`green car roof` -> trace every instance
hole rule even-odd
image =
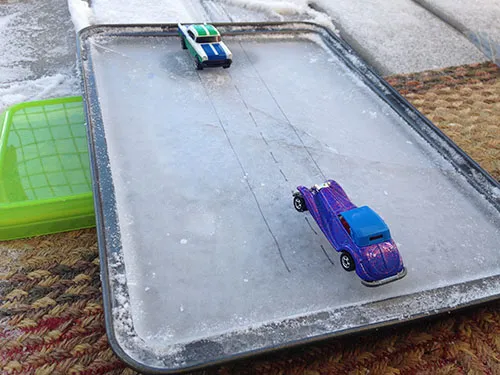
[[[216,36],[220,35],[218,31],[213,25],[207,24],[196,24],[192,26],[198,36],[208,36],[206,35],[212,36]]]

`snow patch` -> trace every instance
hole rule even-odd
[[[237,6],[244,9],[262,12],[271,17],[277,17],[282,21],[286,21],[291,16],[302,16],[301,18],[305,21],[311,21],[329,28],[334,31],[337,31],[330,17],[326,14],[313,9],[309,5],[308,1],[301,0],[279,1],[251,0],[252,1],[240,0],[224,0],[224,3]]]
[[[76,95],[80,94],[79,86],[79,82],[78,78],[70,74],[63,74],[59,73],[51,76],[46,76],[33,80],[27,81],[13,82],[6,85],[0,85],[0,111],[14,104],[29,101]]]
[[[76,31],[78,31],[95,23],[94,21],[94,17],[92,9],[90,7],[88,2],[84,0],[68,0],[68,6],[74,26]]]
[[[3,29],[11,23],[12,21],[13,20],[19,16],[19,13],[15,12],[17,13],[15,13],[0,17],[0,29]]]
[[[88,2],[83,0],[68,0],[68,4],[73,22],[77,31],[94,24],[111,24],[158,23],[189,22],[202,21],[198,10],[191,3],[173,0],[165,0],[161,1],[149,0],[135,0],[124,3],[118,0],[94,0],[90,8]]]

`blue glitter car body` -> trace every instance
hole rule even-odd
[[[326,237],[334,248],[341,253],[341,266],[348,271],[355,271],[365,285],[370,286],[379,286],[406,276],[406,270],[397,247],[392,238],[388,227],[380,216],[367,206],[358,207],[352,203],[345,192],[339,184],[332,180],[328,180],[325,184],[308,188],[304,186],[297,187],[298,192],[294,194],[294,206],[299,211],[309,211]]]

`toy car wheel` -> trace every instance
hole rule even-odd
[[[304,198],[300,196],[296,195],[293,199],[294,208],[299,212],[303,212],[308,210],[307,209]]]
[[[230,67],[230,64],[227,64],[223,65],[223,68],[226,69]]]
[[[340,262],[342,266],[346,271],[350,272],[355,270],[355,265],[354,261],[352,257],[348,252],[344,251],[343,251],[340,256]]]
[[[196,69],[199,70],[203,70],[203,64],[201,62],[197,61],[196,62]]]
[[[182,37],[181,40],[181,45],[182,49],[187,49],[187,47],[184,39]]]

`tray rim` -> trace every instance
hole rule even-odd
[[[107,187],[113,196],[104,203],[100,194],[101,181],[111,179],[110,169],[99,171],[98,162],[95,157],[95,149],[106,145],[105,138],[94,140],[92,132],[95,126],[103,126],[98,100],[91,94],[96,87],[92,69],[87,76],[84,66],[91,58],[87,53],[86,44],[91,37],[100,34],[109,36],[146,37],[157,36],[176,37],[177,23],[158,23],[156,24],[112,24],[94,25],[83,29],[78,33],[77,44],[77,52],[82,75],[83,101],[87,118],[87,127],[91,170],[93,177],[93,185],[97,232],[98,236],[105,322],[109,342],[112,349],[124,362],[138,371],[159,374],[170,374],[196,370],[262,354],[337,337],[435,316],[460,309],[485,303],[500,298],[500,292],[451,306],[446,306],[436,309],[432,313],[420,312],[407,317],[403,320],[392,319],[290,341],[266,347],[228,355],[192,365],[183,365],[173,368],[157,367],[146,365],[131,357],[121,345],[114,327],[112,291],[108,260],[111,253],[119,253],[119,246],[112,245],[108,248],[107,234],[113,229],[103,223],[106,209],[115,203],[114,188],[112,184]],[[318,34],[348,68],[356,74],[410,126],[443,157],[482,195],[500,212],[500,194],[493,189],[500,189],[500,183],[492,177],[442,131],[422,114],[368,65],[347,43],[326,27],[312,22],[252,22],[238,23],[226,22],[222,23],[212,22],[214,26],[221,28],[240,28],[229,32],[222,32],[223,35],[260,35],[264,33],[299,34],[305,32]],[[476,284],[490,281],[500,285],[500,274],[464,282],[369,303],[365,305],[379,305],[391,301],[418,296],[424,293],[440,290],[449,291],[457,287],[471,288]],[[97,104],[98,110],[94,112],[94,122],[90,111],[93,104]],[[116,220],[111,225],[119,233]],[[99,164],[105,165],[109,159],[106,152],[106,159]],[[150,354],[146,348],[141,348],[141,353]],[[264,323],[264,327],[275,323]]]

